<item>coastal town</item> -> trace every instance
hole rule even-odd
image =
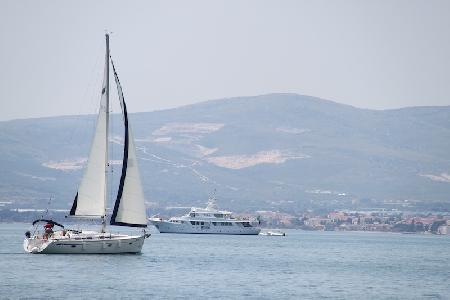
[[[334,211],[321,215],[310,212],[306,212],[298,215],[269,211],[258,211],[257,215],[261,217],[262,227],[296,228],[306,230],[331,231],[368,231],[391,232],[420,233],[429,233],[445,235],[450,233],[450,213],[423,213],[411,212],[389,211],[352,211],[342,210],[340,211]]]

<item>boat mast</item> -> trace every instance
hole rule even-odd
[[[105,64],[106,70],[106,92],[105,90],[106,96],[106,144],[105,167],[105,174],[104,197],[104,206],[105,210],[102,219],[102,227],[101,232],[104,233],[106,228],[106,216],[107,194],[108,196],[107,190],[107,186],[109,166],[109,146],[108,148],[109,142],[109,85],[109,56],[110,58],[109,51],[109,33],[105,33],[106,45]]]

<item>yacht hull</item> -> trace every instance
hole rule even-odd
[[[140,253],[144,243],[145,235],[140,236],[125,236],[101,239],[73,239],[69,238],[65,239],[51,239],[47,240],[31,238],[24,239],[24,249],[26,252],[38,254],[109,254],[132,253]]]
[[[160,233],[168,233],[191,234],[213,234],[236,235],[258,235],[261,230],[259,227],[243,227],[236,224],[232,226],[215,226],[210,224],[206,225],[192,225],[188,222],[182,224],[178,223],[172,223],[168,221],[151,220],[151,218],[150,223],[156,227]]]

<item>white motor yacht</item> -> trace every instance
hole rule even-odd
[[[188,214],[180,217],[173,217],[168,220],[164,220],[161,218],[154,217],[149,219],[150,223],[154,225],[158,229],[160,233],[174,233],[197,234],[217,234],[240,235],[258,235],[261,230],[259,226],[259,221],[255,219],[254,220],[235,218],[233,217],[231,212],[218,210],[214,199],[213,198],[209,200],[206,208],[199,208],[193,207]]]

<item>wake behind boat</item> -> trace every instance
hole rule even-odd
[[[87,165],[69,215],[76,218],[100,219],[102,223],[101,231],[73,230],[67,229],[62,225],[52,220],[41,219],[33,222],[34,229],[32,233],[27,231],[23,246],[25,251],[31,253],[46,253],[87,254],[95,253],[99,254],[116,253],[140,253],[145,239],[150,236],[144,230],[137,235],[115,234],[106,231],[106,212],[109,160],[108,155],[109,133],[109,63],[112,65],[120,103],[122,110],[123,120],[125,129],[122,168],[119,187],[109,225],[147,228],[147,219],[144,198],[137,161],[134,141],[128,119],[127,109],[119,79],[109,52],[109,35],[106,33],[106,46],[105,65],[99,113],[97,119],[95,134],[92,143]],[[45,222],[43,234],[38,231],[42,222]],[[61,228],[54,231],[55,226]]]
[[[261,230],[259,226],[259,220],[235,219],[230,211],[221,211],[217,209],[215,198],[209,199],[207,208],[197,208],[193,207],[189,213],[183,216],[170,218],[169,220],[164,220],[160,218],[149,218],[150,223],[158,229],[160,233],[174,233],[197,234],[217,234],[240,235],[258,235]]]

